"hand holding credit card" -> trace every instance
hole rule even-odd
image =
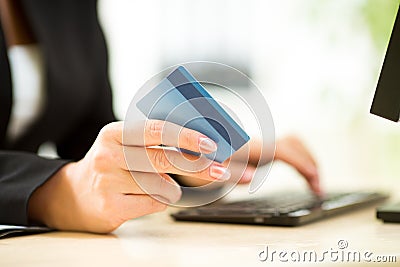
[[[217,151],[213,153],[204,155],[208,158],[221,163],[227,159],[249,141],[249,137],[246,133],[193,76],[183,66],[179,66],[173,71],[139,101],[136,106],[148,119],[152,119],[168,121],[199,132],[214,140],[218,147]],[[193,152],[182,150],[185,152],[193,154]]]

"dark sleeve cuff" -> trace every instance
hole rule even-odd
[[[9,151],[0,151],[0,224],[23,225],[29,225],[27,213],[28,203],[30,197],[35,190],[46,182],[51,177],[63,166],[70,161],[62,160],[47,159],[40,157],[35,154],[29,153]]]

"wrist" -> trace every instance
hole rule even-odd
[[[42,224],[52,228],[59,228],[60,214],[64,214],[68,212],[68,209],[66,209],[65,204],[71,201],[69,192],[70,192],[71,185],[69,181],[73,167],[77,163],[68,163],[60,169],[42,185],[33,192],[29,200],[28,207],[28,217],[31,222]]]

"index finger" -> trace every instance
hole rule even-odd
[[[199,132],[170,122],[158,120],[148,120],[136,123],[133,125],[125,124],[124,128],[123,145],[132,146],[150,146],[163,145],[173,147],[177,147],[188,150],[208,154],[217,150],[217,145],[212,139]]]

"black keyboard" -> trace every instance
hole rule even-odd
[[[295,226],[300,225],[346,211],[379,202],[387,198],[389,195],[375,192],[358,192],[336,193],[327,194],[324,199],[320,199],[310,194],[287,192],[273,195],[257,199],[232,202],[218,202],[202,207],[185,209],[171,215],[175,220],[184,221],[194,221],[211,222],[232,223],[253,224],[286,226]]]

